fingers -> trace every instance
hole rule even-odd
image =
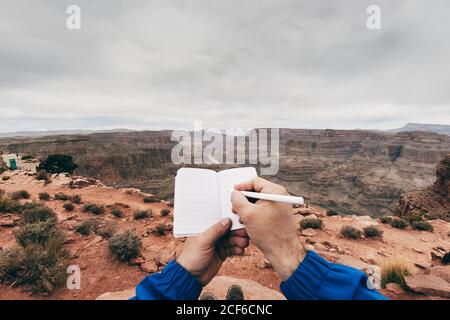
[[[247,230],[245,229],[236,229],[238,230],[231,231],[229,234],[230,237],[235,236],[244,237],[248,237]]]
[[[238,214],[239,217],[241,221],[245,222],[246,218],[246,217],[252,210],[255,206],[255,204],[250,203],[245,196],[241,193],[237,191],[233,191],[232,194],[231,198],[232,202],[232,209],[234,213]]]
[[[209,246],[213,246],[216,242],[218,240],[229,230],[232,224],[231,219],[229,218],[225,218],[210,227],[199,235],[201,239],[205,242],[205,244]]]
[[[244,249],[249,246],[249,240],[247,237],[231,236],[233,237],[229,237],[223,240],[222,244],[225,248],[234,247],[238,247]]]
[[[235,247],[231,247],[229,248],[225,248],[225,252],[228,257],[236,255],[243,255],[245,251],[243,248]]]
[[[267,180],[263,179],[259,177],[257,177],[253,179],[239,184],[235,185],[235,189],[238,190],[242,191],[255,190],[256,192],[260,192],[267,184],[271,184],[272,183]]]

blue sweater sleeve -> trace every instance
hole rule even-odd
[[[364,273],[353,268],[329,262],[314,252],[310,250],[297,269],[286,281],[281,283],[280,289],[288,300],[382,300],[387,299],[375,290],[368,288],[367,283],[368,278]]]
[[[136,287],[136,296],[132,299],[137,300],[193,300],[198,299],[202,289],[201,284],[186,270],[173,259],[160,273],[155,273],[144,278]]]

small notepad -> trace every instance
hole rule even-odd
[[[230,217],[232,221],[232,230],[244,228],[239,222],[238,216],[232,212],[231,198],[231,194],[235,184],[247,181],[257,177],[257,173],[254,167],[246,167],[225,170],[218,172],[209,169],[187,168],[182,168],[178,170],[175,181],[174,210],[174,237],[185,237],[195,235],[202,232],[215,223],[226,217]]]

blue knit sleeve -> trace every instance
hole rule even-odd
[[[159,273],[155,273],[144,278],[136,287],[136,296],[132,299],[139,300],[193,300],[198,299],[202,289],[201,284],[190,273],[174,260],[173,260]]]
[[[367,285],[367,276],[362,272],[353,268],[329,262],[313,251],[309,251],[304,259],[289,279],[281,283],[280,289],[288,300],[384,300],[386,298],[374,289],[370,289]]]

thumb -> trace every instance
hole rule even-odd
[[[213,225],[203,232],[202,233],[201,235],[204,240],[208,245],[212,245],[227,232],[230,228],[232,224],[231,219],[229,218],[225,218]]]

